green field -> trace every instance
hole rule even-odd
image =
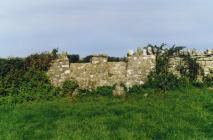
[[[51,100],[53,101],[37,101],[14,105],[0,105],[0,140],[44,140],[48,139],[59,140],[76,140],[80,139],[85,140],[89,139],[92,140],[104,140],[106,139],[113,140],[154,139],[179,139],[213,139],[213,91],[205,89],[199,89],[192,88],[188,89],[171,91],[165,94],[146,92],[149,94],[146,98],[143,94],[137,95],[130,95],[120,98],[105,96],[89,96],[74,98],[67,97]]]

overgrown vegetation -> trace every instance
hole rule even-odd
[[[65,95],[72,95],[73,92],[79,87],[77,83],[78,82],[76,82],[72,80],[68,80],[64,82],[62,86],[62,94]]]
[[[56,91],[55,87],[53,87],[48,78],[46,75],[46,71],[47,71],[52,61],[53,60],[57,58],[57,51],[55,48],[51,53],[47,53],[35,54],[31,55],[26,58],[10,58],[2,60],[0,64],[0,104],[7,103],[13,103],[43,99],[50,99],[57,94]]]
[[[211,71],[210,74],[207,75],[203,77],[203,83],[205,84],[202,84],[208,87],[213,87],[213,71]]]
[[[111,95],[112,97],[114,87],[108,86],[99,86],[101,87],[97,87],[95,91],[95,94],[100,95],[108,96]]]
[[[143,85],[133,85],[133,86],[128,89],[127,88],[127,93],[132,94],[140,94],[144,93],[144,89],[145,90]]]
[[[71,54],[73,55],[68,55],[69,63],[79,63],[80,61],[80,56],[77,54]]]
[[[184,54],[179,52],[185,48],[181,46],[175,46],[175,45],[169,48],[165,48],[165,44],[160,45],[162,46],[158,46],[148,45],[148,47],[151,47],[152,51],[156,56],[156,65],[154,70],[150,73],[148,77],[148,82],[142,87],[154,88],[159,89],[165,92],[166,91],[172,89],[188,86],[192,85],[200,87],[207,86],[212,86],[211,83],[207,84],[206,84],[205,80],[201,82],[198,78],[199,76],[202,77],[208,81],[212,79],[207,78],[210,76],[204,77],[203,71],[199,64],[197,63],[196,58],[191,57],[189,54]],[[173,58],[176,57],[182,58],[183,63],[178,70],[180,74],[180,76],[174,74],[170,69],[171,66],[170,63],[171,58]]]
[[[179,47],[173,46],[170,48],[164,48],[166,44],[162,44],[162,45],[158,47],[158,46],[154,45],[156,46],[149,45],[148,47],[152,47],[151,48],[154,54],[155,52],[156,58],[156,64],[155,68],[150,74],[148,77],[149,78],[147,84],[146,82],[145,87],[153,88],[157,88],[164,91],[178,87],[180,84],[178,77],[169,71],[170,65],[169,63],[171,58],[181,50],[185,47]]]
[[[201,67],[197,62],[197,58],[194,58],[192,57],[188,54],[184,55],[180,55],[183,59],[183,63],[184,61],[185,65],[182,65],[180,68],[180,72],[181,76],[184,76],[189,78],[189,80],[197,81],[195,80],[197,80],[199,75],[202,76],[203,76],[203,71]]]

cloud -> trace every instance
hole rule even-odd
[[[101,0],[92,0],[88,1],[84,0],[39,0],[35,1],[23,0],[8,0],[2,2],[0,6],[0,48],[5,51],[0,51],[0,56],[17,55],[23,56],[33,52],[47,50],[57,46],[61,47],[61,50],[69,50],[70,52],[77,53],[84,55],[95,52],[105,52],[114,55],[125,55],[126,50],[150,43],[161,43],[163,42],[172,44],[174,43],[200,49],[205,48],[212,48],[213,44],[212,38],[213,34],[213,20],[211,17],[213,0],[201,0],[178,0],[163,0],[159,1],[153,0]]]

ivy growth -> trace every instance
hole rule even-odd
[[[169,48],[168,46],[166,49],[166,44],[163,44],[159,46],[153,45],[148,45],[147,47],[151,48],[152,52],[155,54],[156,58],[156,62],[155,69],[150,73],[148,77],[148,81],[145,85],[145,87],[147,87],[156,88],[164,91],[164,92],[170,89],[176,88],[185,85],[189,83],[189,81],[193,81],[197,80],[198,76],[198,75],[202,74],[202,69],[195,58],[191,57],[188,53],[187,55],[180,53],[185,47],[181,46],[177,46],[173,45],[173,46]],[[184,65],[179,69],[180,75],[180,77],[176,75],[173,74],[170,70],[170,64],[171,58],[175,58],[173,57],[177,57],[181,58],[184,63]]]

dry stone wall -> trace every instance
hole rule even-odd
[[[138,49],[137,52],[129,52],[127,62],[108,62],[107,56],[103,55],[94,55],[91,59],[91,63],[70,63],[66,53],[65,54],[61,54],[57,60],[53,61],[52,65],[48,71],[48,75],[52,83],[56,86],[61,86],[64,81],[69,80],[73,80],[77,81],[80,87],[84,89],[94,89],[99,86],[112,86],[116,84],[118,85],[123,84],[130,87],[136,84],[143,84],[146,82],[148,74],[152,71],[155,66],[155,56],[149,47],[146,49]],[[203,68],[206,75],[210,73],[211,70],[213,70],[213,51],[211,50],[205,52],[199,53],[195,51],[188,51],[192,56],[198,58],[198,62]],[[176,57],[171,60],[171,69],[174,73],[178,71],[175,70],[178,65],[181,65],[182,61],[181,58]]]
[[[85,63],[87,64],[81,63],[76,63],[70,64],[70,77],[75,80],[79,83],[80,87],[85,88],[93,89],[99,86],[112,86],[117,83],[121,83],[125,82],[126,68],[126,63],[122,62],[114,63],[113,62],[95,63],[92,61],[92,63]]]
[[[147,79],[148,74],[150,73],[155,66],[155,56],[153,55],[145,55],[137,54],[137,53],[129,57],[128,58],[127,67],[126,72],[127,70],[126,80],[125,86],[130,87],[133,85],[138,84],[144,84],[144,83]]]
[[[192,58],[196,58],[197,60],[197,62],[201,67],[203,69],[204,75],[207,75],[211,73],[212,71],[213,73],[213,50],[208,50],[203,52],[199,52],[195,50],[188,50],[184,52],[181,52],[191,56]],[[178,70],[177,70],[179,66],[183,66],[184,64],[183,60],[181,59],[183,58],[175,57],[173,58],[171,58],[170,63],[170,71],[177,75],[180,75]]]
[[[203,69],[204,70],[204,74],[207,75],[211,72],[213,71],[213,53],[212,55],[208,55],[200,56],[198,58],[198,62]]]
[[[71,76],[70,75],[70,67],[69,60],[67,56],[67,54],[61,54],[58,59],[53,62],[47,74],[51,81],[55,86],[60,86],[64,81],[69,80]]]

